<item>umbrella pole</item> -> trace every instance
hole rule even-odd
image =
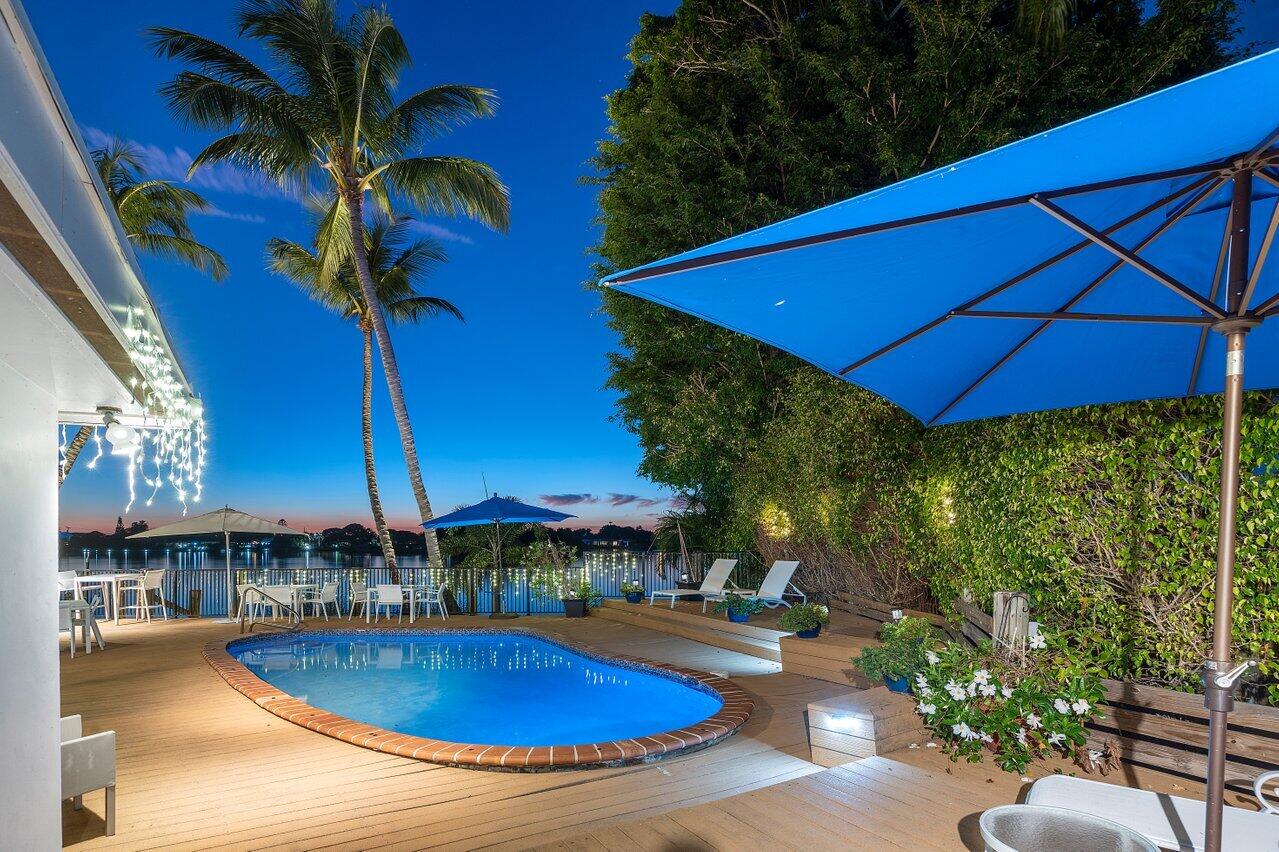
[[[1204,665],[1205,705],[1209,712],[1209,738],[1207,780],[1207,809],[1205,831],[1205,847],[1208,852],[1220,852],[1221,836],[1228,715],[1233,705],[1233,680],[1221,685],[1216,680],[1231,669],[1231,639],[1237,510],[1240,481],[1240,452],[1243,393],[1243,359],[1246,330],[1227,333],[1226,371],[1224,397],[1219,530],[1212,655]]]
[[[226,580],[227,602],[227,622],[234,621],[233,594],[233,590],[234,586],[232,577],[231,562],[230,537],[229,531],[224,531]]]
[[[1204,663],[1205,706],[1209,712],[1205,839],[1206,852],[1220,852],[1224,794],[1224,781],[1229,712],[1233,707],[1233,689],[1240,672],[1231,672],[1232,630],[1237,509],[1240,486],[1241,429],[1244,383],[1244,352],[1247,332],[1260,321],[1240,316],[1246,308],[1249,274],[1252,173],[1246,170],[1233,178],[1227,298],[1227,310],[1234,318],[1220,322],[1215,329],[1227,339],[1223,395],[1223,425],[1217,565],[1211,658]]]

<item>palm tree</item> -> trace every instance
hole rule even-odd
[[[438,85],[396,102],[394,95],[400,73],[410,64],[409,50],[385,10],[361,7],[345,22],[339,22],[335,0],[247,0],[235,16],[240,34],[259,43],[280,70],[275,76],[232,48],[189,32],[160,27],[149,30],[157,54],[191,64],[161,89],[173,112],[198,127],[226,132],[194,158],[192,172],[210,163],[229,162],[263,175],[288,188],[304,190],[319,182],[333,202],[331,232],[348,237],[320,256],[323,274],[330,275],[349,259],[367,306],[421,520],[432,518],[393,348],[370,268],[363,235],[366,196],[389,217],[393,206],[432,214],[463,215],[503,231],[508,226],[509,200],[507,190],[490,166],[462,157],[417,155],[422,143],[469,119],[492,116],[496,100],[492,91],[465,85]],[[433,531],[426,540],[430,562],[439,564],[439,547]]]
[[[392,582],[400,582],[395,552],[385,519],[376,478],[372,425],[373,331],[369,308],[349,262],[330,275],[324,271],[326,240],[331,238],[322,224],[332,218],[326,216],[317,232],[314,251],[294,242],[273,238],[267,246],[270,267],[290,280],[316,301],[357,324],[363,336],[362,428],[365,475],[375,528]],[[381,312],[393,322],[408,323],[445,313],[464,319],[458,308],[443,298],[418,294],[414,284],[447,257],[436,241],[424,239],[409,241],[406,234],[412,220],[404,216],[394,220],[378,217],[364,231],[365,249]]]
[[[201,195],[164,180],[148,178],[140,155],[135,147],[120,139],[111,139],[105,147],[92,150],[90,155],[127,238],[139,251],[188,264],[220,281],[229,274],[225,262],[217,252],[197,241],[187,222],[189,213],[208,209],[210,205]],[[67,447],[58,475],[59,488],[75,464],[81,450],[93,431],[93,426],[81,426]]]
[[[217,252],[196,240],[186,220],[191,212],[207,210],[210,204],[199,194],[165,180],[148,178],[140,154],[132,144],[114,138],[105,147],[91,151],[92,159],[129,241],[142,252],[185,263],[221,281],[229,274],[224,260]]]

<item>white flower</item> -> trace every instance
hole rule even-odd
[[[1095,750],[1091,750],[1088,752],[1088,756],[1091,761],[1095,763],[1099,762],[1103,756],[1101,751]]]
[[[932,697],[934,693],[931,687],[924,686],[918,688],[918,693],[921,697],[926,699]]]
[[[921,689],[925,689],[928,688],[929,684],[927,679],[923,673],[917,673],[916,678],[916,682]]]
[[[1033,729],[1037,729],[1041,727],[1041,720],[1036,714],[1032,713],[1026,716],[1026,724]]]
[[[1021,776],[1020,781],[1023,783],[1030,783],[1034,780],[1028,776]]]
[[[1048,736],[1047,740],[1049,744],[1055,746],[1060,744],[1066,739],[1064,734],[1060,733],[1052,733]]]
[[[1080,699],[1072,703],[1071,708],[1076,715],[1084,715],[1089,712],[1091,705],[1086,700]]]
[[[1041,633],[1033,636],[1029,637],[1029,647],[1032,649],[1042,649],[1046,648],[1046,636]]]
[[[939,746],[934,742],[929,741],[931,742],[929,742],[925,744],[925,748],[936,748]]]
[[[1010,699],[1013,695],[1013,689],[1005,685],[1001,689],[1001,693],[1004,699]]]
[[[977,736],[981,741],[985,743],[989,743],[993,742],[993,737],[985,732],[977,732]]]
[[[923,715],[930,715],[936,712],[936,707],[934,704],[926,703],[922,703],[918,705],[918,711]]]
[[[1024,746],[1027,744],[1027,735],[1025,729],[1019,727],[1016,733],[1016,738],[1019,743]]]
[[[945,689],[950,695],[952,699],[959,701],[964,700],[967,696],[965,689],[952,680],[945,683]]]
[[[925,655],[927,660],[930,665],[935,665],[940,662],[940,658],[935,652],[931,650],[927,650]]]
[[[966,694],[969,697],[975,697],[978,687],[978,683],[975,681],[967,685]]]
[[[1054,702],[1054,708],[1058,713],[1065,714],[1070,713],[1070,707],[1065,700],[1058,698]]]
[[[985,697],[993,697],[997,691],[994,685],[991,684],[981,685],[979,689],[980,693]]]
[[[966,740],[972,739],[976,737],[976,735],[967,723],[957,723],[952,726],[952,733]]]
[[[989,680],[989,670],[981,669],[973,673],[973,682],[984,686]]]
[[[827,606],[818,604],[819,605],[815,605],[815,610],[823,617],[829,616],[829,610]]]

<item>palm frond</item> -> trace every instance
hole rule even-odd
[[[391,162],[369,177],[369,184],[381,180],[386,182],[389,193],[406,199],[419,209],[440,215],[462,215],[504,232],[509,228],[509,192],[491,167],[478,161],[461,157],[430,156],[408,158]]]
[[[440,85],[423,90],[404,100],[385,117],[386,124],[408,144],[425,136],[434,136],[474,119],[490,117],[496,113],[497,95],[490,89],[461,85]]]
[[[445,313],[465,323],[463,313],[451,302],[440,297],[426,296],[412,296],[383,304],[387,315],[395,322],[417,322],[424,318],[435,317]]]
[[[193,239],[169,233],[141,232],[128,234],[129,239],[144,252],[160,257],[185,263],[211,276],[214,280],[221,281],[227,277],[228,271],[225,262],[217,252]]]

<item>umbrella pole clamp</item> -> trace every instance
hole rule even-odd
[[[1203,668],[1203,677],[1205,692],[1205,707],[1211,711],[1227,713],[1233,710],[1233,693],[1236,686],[1250,670],[1258,666],[1257,660],[1248,660],[1236,666],[1228,672],[1222,672],[1221,668],[1230,664],[1206,659]]]

